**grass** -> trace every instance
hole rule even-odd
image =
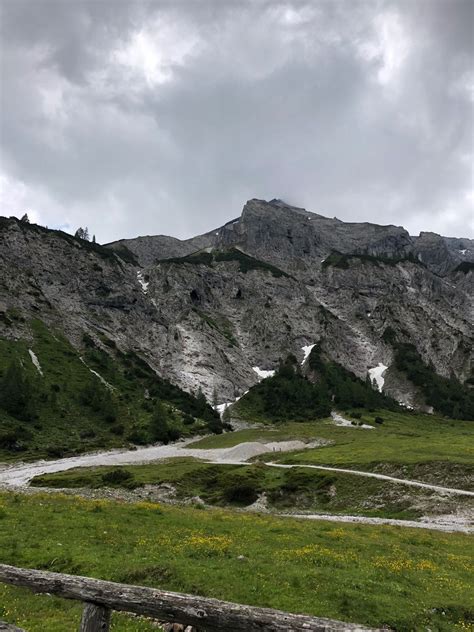
[[[375,479],[360,479],[349,474],[300,469],[285,470],[268,467],[258,463],[241,466],[235,465],[208,464],[192,458],[179,458],[157,463],[119,467],[76,468],[62,472],[37,476],[32,481],[32,486],[54,488],[85,488],[89,489],[112,488],[127,490],[135,490],[147,485],[158,486],[163,484],[172,485],[176,492],[176,500],[200,498],[206,503],[221,506],[246,506],[252,504],[264,491],[270,509],[274,512],[300,512],[346,514],[402,519],[415,519],[422,515],[420,508],[428,508],[437,513],[448,513],[453,510],[453,505],[458,508],[472,504],[467,497],[442,499],[429,490],[409,488]]]
[[[424,264],[411,254],[411,253],[403,257],[388,257],[379,255],[377,256],[366,254],[344,254],[334,251],[322,262],[322,268],[334,267],[344,269],[348,269],[354,261],[355,262],[361,264],[368,264],[378,266],[382,264],[393,266],[403,262],[409,262],[424,267]]]
[[[469,465],[474,464],[473,423],[420,414],[377,411],[371,413],[361,411],[361,418],[356,421],[375,426],[373,431],[356,427],[345,427],[337,426],[329,419],[311,422],[274,424],[201,439],[191,446],[195,448],[209,448],[228,447],[246,441],[323,438],[331,440],[333,444],[308,450],[291,456],[287,462],[311,463],[364,469],[376,463],[412,464],[433,462],[458,463]],[[379,425],[374,422],[376,416],[383,416],[383,424]]]
[[[445,534],[418,530],[360,525],[335,525],[328,522],[309,522],[217,510],[165,507],[147,502],[132,504],[49,495],[22,496],[4,493],[1,497],[0,557],[3,562],[25,567],[39,568],[151,586],[295,612],[302,612],[375,626],[387,625],[398,631],[429,629],[441,631],[470,629],[474,616],[472,537],[461,534]],[[62,632],[76,627],[79,620],[79,608],[65,601],[32,594],[25,590],[0,586],[0,617],[22,625],[31,632]],[[149,630],[148,623],[119,618],[114,630]]]
[[[273,265],[248,255],[236,248],[231,248],[227,250],[209,252],[205,251],[199,251],[186,256],[157,260],[157,263],[203,265],[213,268],[215,263],[226,262],[234,262],[238,263],[240,272],[245,274],[250,271],[257,270],[270,273],[275,277],[286,277],[291,278],[290,275]]]

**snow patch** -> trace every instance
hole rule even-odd
[[[225,403],[217,405],[215,408],[215,409],[219,414],[222,418],[222,416],[225,411],[233,402],[225,402]]]
[[[90,372],[96,376],[101,382],[104,386],[110,390],[115,390],[115,387],[114,387],[109,383],[97,372],[89,367],[82,357],[80,357],[80,361],[88,368]]]
[[[43,372],[41,366],[37,357],[35,353],[30,349],[28,349],[29,354],[31,358],[33,364],[36,368],[40,375],[43,376]]]
[[[261,379],[265,379],[269,377],[273,377],[275,374],[275,370],[265,370],[261,369],[258,367],[252,367],[253,370]]]
[[[149,282],[148,282],[144,280],[142,271],[138,271],[137,274],[137,279],[141,287],[144,294],[147,294],[149,285]]]
[[[349,420],[344,418],[340,415],[334,411],[330,413],[335,424],[338,426],[367,429],[375,429],[375,427],[367,424],[363,424],[359,425],[354,424]]]
[[[368,370],[369,375],[372,383],[374,379],[377,385],[379,392],[383,392],[382,391],[384,384],[384,379],[383,375],[388,368],[383,363],[379,363],[378,366]]]
[[[222,416],[226,409],[237,402],[238,401],[250,391],[246,390],[241,396],[237,397],[234,401],[230,402],[226,402],[222,404],[216,405],[215,409],[219,414],[222,419]]]
[[[304,346],[301,348],[304,354],[304,357],[301,363],[301,365],[304,365],[312,350],[316,345],[316,343],[315,343],[311,345]]]
[[[462,249],[458,251],[463,255],[465,255],[467,251],[467,249]]]

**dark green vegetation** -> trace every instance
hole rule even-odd
[[[392,345],[395,351],[395,365],[398,370],[404,372],[409,380],[420,389],[428,405],[432,406],[437,412],[448,417],[467,420],[474,420],[474,389],[469,379],[464,385],[459,382],[454,375],[449,379],[438,375],[431,366],[425,364],[413,344],[399,341],[394,330],[389,327],[384,331],[383,337],[385,341]]]
[[[357,263],[368,264],[378,266],[382,264],[394,266],[402,262],[408,262],[425,267],[423,263],[418,260],[415,256],[410,253],[404,257],[388,257],[379,255],[377,256],[361,253],[362,254],[345,254],[334,251],[322,262],[322,268],[325,269],[329,267],[333,267],[343,269],[349,269],[353,263]]]
[[[290,356],[286,361],[282,363],[274,376],[261,381],[239,400],[234,409],[238,415],[260,421],[301,421],[326,417],[330,414],[331,408],[335,405],[342,410],[348,410],[354,408],[366,408],[370,409],[381,408],[396,410],[398,406],[396,402],[375,390],[368,380],[364,382],[337,363],[323,360],[318,347],[314,347],[309,357],[308,365],[312,382],[303,375],[294,357]]]
[[[454,272],[461,272],[465,274],[469,272],[474,271],[474,262],[468,261],[463,261],[455,268]]]
[[[234,408],[238,415],[247,416],[255,420],[283,421],[304,420],[326,417],[330,414],[331,408],[327,392],[319,388],[304,377],[296,363],[291,358],[280,365],[274,376],[261,381],[249,390],[237,403]]]
[[[206,324],[226,338],[230,346],[238,347],[238,342],[233,333],[232,325],[229,320],[222,316],[215,314],[212,316],[200,309],[194,307],[193,310]]]
[[[353,408],[399,410],[399,405],[394,400],[380,392],[370,384],[370,378],[362,380],[336,362],[323,360],[320,348],[317,344],[311,351],[308,361],[308,368],[312,371],[318,388],[328,393],[331,400],[336,407],[342,410],[349,410]]]
[[[253,503],[263,494],[269,510],[273,512],[320,513],[335,513],[403,519],[414,519],[421,516],[420,506],[434,508],[439,514],[451,510],[450,499],[441,501],[432,491],[405,487],[375,479],[364,479],[348,474],[300,468],[284,469],[268,467],[259,462],[247,465],[233,465],[209,464],[189,458],[180,458],[158,463],[120,467],[77,468],[63,472],[38,476],[32,482],[32,486],[54,488],[89,488],[93,489],[110,488],[138,491],[135,500],[140,497],[140,489],[145,485],[159,486],[164,484],[173,487],[178,501],[200,498],[206,504],[222,506],[245,507]],[[432,467],[418,468],[416,472],[420,477],[436,474],[442,478],[441,470]],[[458,508],[470,501],[462,497],[456,501]],[[468,466],[463,466],[457,474],[460,478],[465,476]],[[446,463],[441,463],[441,468],[446,467]]]
[[[47,235],[53,235],[75,246],[80,245],[80,247],[96,254],[102,258],[109,261],[120,263],[120,259],[134,265],[138,265],[135,256],[126,246],[122,245],[116,249],[107,248],[95,242],[88,241],[64,232],[60,230],[50,229],[39,225],[21,221],[14,217],[7,218],[5,217],[0,217],[0,231],[8,230],[9,226],[13,223],[21,226],[22,230]]]
[[[130,504],[49,495],[19,496],[4,494],[1,498],[0,556],[3,562],[16,565],[79,574],[127,583],[141,584],[250,604],[306,613],[375,626],[385,625],[400,632],[430,628],[439,632],[468,629],[473,620],[474,600],[473,594],[472,537],[460,534],[445,534],[421,530],[301,521],[215,510],[166,507],[147,502]],[[21,625],[31,632],[60,632],[77,628],[81,605],[45,596],[35,596],[29,591],[0,585],[0,617]],[[115,631],[150,630],[148,623],[114,615]]]
[[[61,334],[51,332],[40,320],[31,322],[32,342],[0,339],[0,458],[24,458],[59,457],[93,449],[176,439],[182,434],[222,430],[219,417],[207,403],[202,393],[194,397],[156,375],[146,362],[133,352],[121,352],[113,342],[104,338],[100,347],[88,334],[84,335],[82,357]],[[43,375],[33,365],[28,349],[32,349],[38,358]],[[157,428],[157,415],[164,419],[166,429],[159,434]]]
[[[231,248],[227,250],[207,252],[208,251],[201,251],[182,257],[170,258],[162,260],[158,260],[157,263],[191,264],[194,265],[205,265],[209,267],[213,267],[215,263],[224,262],[237,262],[241,272],[246,273],[252,270],[257,270],[268,271],[275,277],[290,277],[287,273],[272,265],[248,255],[236,248]]]

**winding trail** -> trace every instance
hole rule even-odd
[[[402,479],[386,475],[356,470],[306,464],[283,464],[271,462],[266,462],[267,466],[282,468],[302,467],[307,468],[351,474],[359,476],[384,480],[400,484],[428,489],[442,493],[462,495],[474,497],[474,492],[455,488],[448,488],[440,486],[407,479]]]
[[[228,448],[203,449],[186,447],[197,439],[191,438],[171,445],[161,445],[141,448],[134,450],[114,450],[49,461],[44,460],[30,463],[22,463],[0,466],[0,487],[20,491],[28,487],[31,480],[38,475],[64,471],[80,467],[94,467],[108,465],[121,465],[142,464],[180,457],[191,457],[211,463],[226,465],[248,465],[251,458],[276,452],[280,453],[325,445],[326,440],[318,440],[308,444],[298,440],[265,443],[257,442],[242,443]],[[419,521],[376,518],[361,516],[346,516],[327,514],[292,514],[287,516],[302,519],[325,520],[337,522],[351,522],[369,524],[384,524],[470,533],[474,532],[474,526],[467,521],[457,521],[455,516],[446,516],[446,520],[427,519]],[[474,491],[452,488],[370,472],[335,467],[306,464],[285,464],[269,461],[264,464],[269,467],[289,469],[294,468],[308,468],[382,480],[397,484],[427,489],[442,494],[474,497]]]

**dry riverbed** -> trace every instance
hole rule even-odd
[[[430,502],[431,507],[439,501],[440,506],[453,496],[474,497],[474,492],[403,479],[372,472],[355,471],[344,468],[334,468],[321,466],[295,465],[286,465],[268,462],[278,454],[327,445],[327,439],[316,440],[306,443],[301,440],[265,442],[254,441],[242,443],[229,448],[201,449],[187,447],[195,439],[188,439],[171,445],[160,445],[130,450],[115,450],[50,461],[9,465],[0,469],[0,486],[16,491],[31,493],[50,491],[96,498],[109,498],[130,502],[145,499],[169,503],[203,504],[200,498],[178,499],[172,485],[147,485],[131,490],[113,488],[89,489],[85,488],[65,489],[34,488],[29,486],[30,481],[36,476],[69,470],[73,468],[107,466],[134,465],[157,462],[180,457],[189,457],[212,463],[224,465],[247,465],[250,459],[265,455],[268,467],[315,469],[383,480],[389,485],[413,487],[431,491],[436,495]],[[474,515],[473,504],[460,506],[455,512],[443,515],[427,515],[418,520],[397,520],[386,518],[318,513],[289,512],[284,514],[268,507],[264,497],[243,511],[258,511],[290,516],[302,519],[325,520],[371,524],[385,524],[469,533],[474,532]]]

